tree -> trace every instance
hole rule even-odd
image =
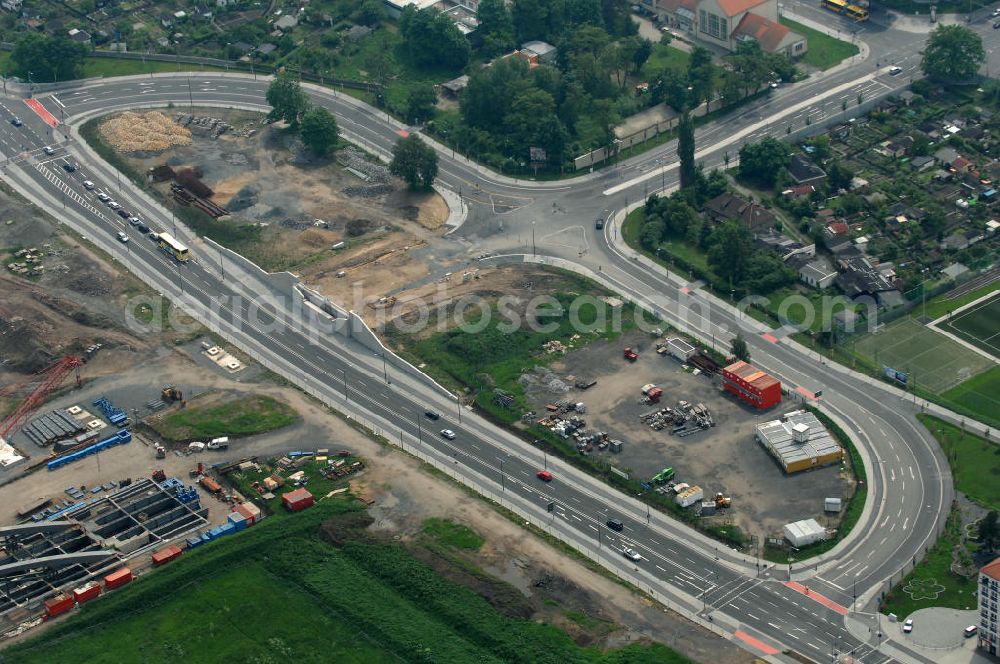
[[[416,124],[431,118],[434,112],[434,106],[437,101],[437,95],[433,88],[430,84],[425,83],[415,85],[410,88],[407,96],[406,117],[409,121]]]
[[[693,123],[689,113],[685,109],[678,127],[678,154],[680,162],[679,170],[681,190],[686,189],[694,184],[696,171],[695,162],[695,143]]]
[[[750,352],[745,339],[743,338],[741,333],[738,332],[731,342],[730,352],[732,356],[739,360],[746,362],[750,362]]]
[[[364,0],[356,13],[357,17],[357,22],[367,26],[373,26],[385,19],[386,15],[384,4],[381,0]]]
[[[491,57],[512,50],[515,45],[513,20],[505,0],[481,0],[477,13],[479,23],[478,32],[483,39],[481,49],[486,56]]]
[[[419,67],[443,67],[451,69],[460,69],[468,63],[471,48],[467,39],[459,30],[449,16],[430,8],[418,10],[409,4],[402,12],[399,22],[400,32],[403,36],[405,49],[411,61]]]
[[[637,39],[638,41],[635,49],[632,53],[632,63],[634,73],[639,74],[643,66],[647,61],[651,55],[653,50],[653,43],[648,39],[644,38],[632,37],[632,39]]]
[[[335,118],[328,110],[322,107],[314,107],[303,115],[301,122],[300,135],[305,146],[318,156],[326,156],[331,148],[335,147],[339,139],[339,128]]]
[[[51,37],[32,31],[25,34],[20,38],[11,54],[11,61],[13,65],[13,74],[23,79],[38,82],[66,81],[76,78],[81,74],[83,61],[88,48],[63,37]]]
[[[436,152],[416,135],[412,134],[407,137],[399,140],[393,148],[393,158],[390,164],[390,172],[406,181],[411,190],[424,189],[430,189],[438,172],[438,160]]]
[[[695,106],[701,101],[710,101],[714,91],[716,70],[713,65],[711,52],[700,46],[694,46],[688,65],[687,77],[692,90],[690,95],[692,98],[690,102],[691,106]]]
[[[739,151],[740,159],[739,172],[741,177],[769,188],[774,186],[779,171],[788,165],[790,160],[789,149],[782,141],[768,137],[755,144],[745,144]]]
[[[269,85],[266,95],[267,102],[272,106],[272,110],[267,117],[271,120],[282,120],[286,122],[293,128],[297,128],[300,120],[309,108],[310,103],[306,95],[302,90],[298,81],[288,73],[282,73]]]
[[[709,263],[717,274],[732,283],[740,283],[748,270],[753,249],[752,242],[748,231],[738,221],[727,221],[712,233],[708,241],[709,247],[707,259]]]
[[[945,25],[941,24],[931,34],[924,49],[920,67],[929,79],[942,83],[958,83],[967,81],[976,75],[986,56],[980,36],[972,30],[960,25]]]
[[[983,545],[987,551],[993,551],[1000,537],[1000,523],[998,523],[998,512],[995,510],[991,510],[984,516],[979,525],[979,538]]]
[[[827,181],[830,188],[831,192],[835,193],[842,189],[847,190],[854,176],[854,172],[839,161],[835,161],[827,167]]]

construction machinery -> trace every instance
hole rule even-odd
[[[182,392],[173,386],[166,386],[161,391],[161,399],[166,402],[177,401],[183,401],[183,397]]]
[[[671,467],[667,467],[662,470],[651,478],[651,481],[656,484],[662,484],[668,481],[673,478],[674,474],[674,469]]]
[[[731,498],[720,492],[716,493],[713,499],[716,507],[721,509],[722,508],[729,508],[731,505]]]
[[[72,370],[77,369],[76,381],[78,388],[81,383],[79,368],[83,362],[78,356],[65,356],[43,371],[25,382],[39,381],[28,395],[17,406],[9,416],[0,423],[0,439],[9,439],[20,430],[31,414],[45,399],[52,392],[57,389]],[[0,396],[13,396],[24,384],[18,384],[4,390]]]
[[[163,445],[157,443],[154,448],[155,452],[155,459],[164,459],[166,456],[166,451]]]
[[[631,347],[625,347],[623,353],[624,359],[630,362],[635,362],[639,357],[637,352]]]

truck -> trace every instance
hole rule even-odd
[[[676,503],[682,507],[689,507],[702,501],[704,497],[704,493],[700,486],[692,486],[681,492],[679,492],[675,499]]]
[[[220,437],[211,440],[207,445],[207,449],[212,450],[223,450],[228,449],[229,443],[228,437]]]
[[[651,478],[651,483],[662,484],[668,481],[673,478],[674,474],[674,469],[671,467],[667,467],[662,470]]]
[[[645,384],[641,390],[646,399],[646,402],[650,404],[659,402],[660,399],[663,393],[663,390],[654,384]]]
[[[631,347],[625,347],[623,353],[623,358],[630,362],[635,362],[638,358],[638,353]]]

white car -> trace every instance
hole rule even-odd
[[[96,195],[98,199],[99,200],[104,203],[108,203],[111,200],[109,195],[103,192],[98,192]]]
[[[1000,8],[995,8],[997,9],[994,9],[991,15],[991,17],[996,17],[1000,16]]]
[[[912,632],[913,628],[913,619],[907,619],[904,623],[902,629],[904,633],[908,633]]]
[[[95,185],[92,181],[86,180],[81,184],[88,190],[93,190],[95,187]]]
[[[188,451],[192,453],[199,453],[204,451],[206,447],[205,443],[196,441],[190,443],[188,447]]]
[[[450,440],[454,440],[456,438],[456,434],[452,430],[448,429],[444,429],[440,431],[440,435],[446,439]]]
[[[125,243],[129,242],[130,238],[129,237],[125,232],[119,231],[117,234],[118,240],[123,243]]]
[[[47,155],[51,155],[55,154],[55,149],[50,146],[47,146],[43,147],[43,152]]]
[[[625,557],[629,559],[634,561],[638,561],[642,559],[642,556],[638,552],[631,548],[625,547],[622,552]]]
[[[891,66],[888,70],[888,74],[891,76],[896,76],[902,73],[902,68],[898,66]]]
[[[117,210],[121,208],[121,205],[115,201],[110,199],[106,202],[108,206],[108,207],[114,210]]]

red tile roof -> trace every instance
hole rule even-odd
[[[745,35],[753,38],[760,44],[762,51],[770,53],[775,52],[780,46],[782,41],[790,31],[787,27],[756,14],[746,13],[733,33],[735,35]]]
[[[749,10],[768,1],[769,0],[718,0],[718,4],[727,17],[732,17]]]
[[[994,579],[1000,580],[1000,557],[999,557],[981,569],[981,573],[982,573]]]

